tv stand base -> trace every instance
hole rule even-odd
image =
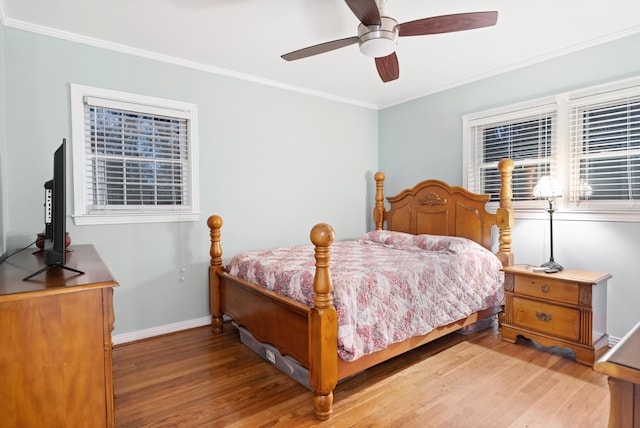
[[[84,272],[64,265],[54,265],[50,266],[47,266],[28,276],[22,279],[24,281],[28,280],[37,275],[48,270],[56,268],[63,268],[63,269],[75,272],[79,274],[84,274]]]

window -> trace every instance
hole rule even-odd
[[[74,191],[74,218],[77,224],[133,223],[171,221],[190,221],[198,219],[197,179],[195,168],[196,150],[196,105],[77,85],[71,85],[73,139]]]
[[[640,221],[640,77],[623,81],[469,115],[464,117],[465,186],[476,192],[492,194],[492,201],[497,201],[499,190],[499,175],[496,164],[504,157],[510,157],[515,163],[513,179],[514,206],[522,212],[534,207],[533,188],[542,175],[553,175],[563,184],[565,196],[557,200],[557,208],[568,216],[590,215],[591,219],[623,220]]]
[[[630,208],[640,209],[640,92],[621,98],[617,92],[606,97],[596,96],[576,101],[570,106],[570,174],[572,178],[569,188],[569,200],[577,204],[581,203],[596,207],[605,203],[607,208],[625,210]]]

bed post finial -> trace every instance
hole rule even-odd
[[[375,205],[373,215],[376,230],[383,230],[384,226],[385,216],[384,199],[383,188],[383,184],[385,177],[384,173],[378,172],[373,176],[376,182],[376,186]]]
[[[320,338],[309,342],[309,381],[314,393],[314,414],[320,420],[327,420],[332,413],[333,391],[337,383],[338,350],[337,345],[337,313],[333,302],[332,291],[332,285],[329,268],[330,260],[330,247],[335,238],[335,231],[330,225],[322,223],[313,227],[310,236],[312,242],[315,246],[316,270],[313,284],[315,293],[314,304],[310,311],[309,328],[309,337]]]
[[[210,248],[211,266],[218,265],[222,264],[222,249],[220,243],[220,230],[222,226],[223,222],[221,217],[217,215],[213,215],[208,218],[207,224],[210,229],[211,244]]]
[[[501,176],[501,189],[499,198],[500,204],[496,214],[496,220],[499,230],[499,249],[497,255],[503,266],[509,266],[513,264],[513,255],[511,247],[512,239],[511,233],[514,222],[514,215],[512,205],[513,194],[512,191],[512,174],[514,167],[514,162],[510,159],[505,158],[500,161],[498,166]]]
[[[212,328],[215,333],[222,333],[223,317],[220,311],[219,288],[219,280],[216,272],[223,269],[222,258],[222,248],[220,242],[220,232],[223,222],[221,217],[217,215],[212,215],[207,219],[207,224],[210,229],[211,246],[210,247],[210,257],[209,278],[210,310],[212,317]]]

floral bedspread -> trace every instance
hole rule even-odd
[[[338,353],[343,360],[350,361],[416,335],[422,335],[438,327],[466,317],[476,311],[504,304],[502,265],[495,255],[475,242],[463,238],[427,235],[412,235],[398,232],[374,231],[354,240],[334,242],[331,248],[330,272],[334,289],[333,294],[338,317]],[[235,256],[225,268],[228,272],[313,307],[313,281],[315,270],[314,249],[312,245],[300,246],[242,253]]]

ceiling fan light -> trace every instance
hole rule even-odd
[[[362,54],[372,57],[376,58],[388,56],[396,50],[396,44],[393,40],[386,38],[375,38],[367,40],[360,42],[359,48]]]

